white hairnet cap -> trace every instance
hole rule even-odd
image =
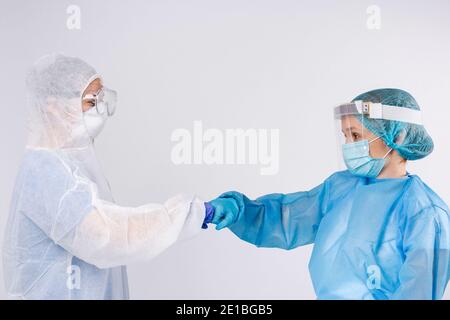
[[[90,139],[85,129],[82,114],[82,95],[84,91],[91,82],[99,77],[94,68],[79,58],[65,56],[61,54],[48,54],[37,60],[29,72],[27,78],[27,89],[29,113],[28,126],[29,132],[27,146],[33,148],[47,148],[52,149],[78,147],[90,144]]]

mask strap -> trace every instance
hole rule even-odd
[[[394,148],[390,148],[388,152],[383,156],[383,159],[385,159],[388,155],[393,149]]]
[[[385,159],[393,149],[394,148],[390,148],[387,152],[383,157],[383,159]],[[368,142],[369,144],[381,138],[380,136],[378,137],[377,137],[373,139]]]
[[[373,139],[367,142],[369,143],[369,144],[381,138],[382,137],[377,137]]]

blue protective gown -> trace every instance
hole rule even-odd
[[[449,208],[418,176],[412,175],[397,179],[375,179],[358,177],[344,171],[335,173],[311,191],[286,194],[270,194],[252,201],[239,192],[227,192],[220,197],[231,197],[237,200],[240,208],[238,219],[230,228],[238,237],[259,247],[290,249],[313,243],[314,247],[309,267],[315,291],[319,299],[440,299],[443,295],[449,276],[449,257],[450,237]]]

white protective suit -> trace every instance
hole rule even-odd
[[[195,197],[179,196],[170,199],[163,204],[149,204],[135,208],[125,207],[114,204],[108,183],[101,171],[94,152],[93,141],[86,132],[81,105],[81,99],[84,91],[93,80],[99,77],[94,69],[82,60],[57,54],[52,54],[39,59],[30,72],[27,81],[28,100],[30,111],[27,148],[16,181],[5,236],[3,250],[4,273],[7,291],[10,298],[29,299],[125,299],[129,297],[125,264],[139,260],[149,259],[157,255],[181,238],[187,238],[200,231],[205,215],[204,203]]]

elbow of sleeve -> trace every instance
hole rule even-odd
[[[121,264],[116,263],[116,259],[113,259],[114,255],[106,249],[109,247],[111,240],[111,231],[107,228],[83,228],[79,226],[74,232],[68,235],[60,241],[60,245],[74,256],[86,262],[95,266],[100,269],[104,269],[116,266]]]

